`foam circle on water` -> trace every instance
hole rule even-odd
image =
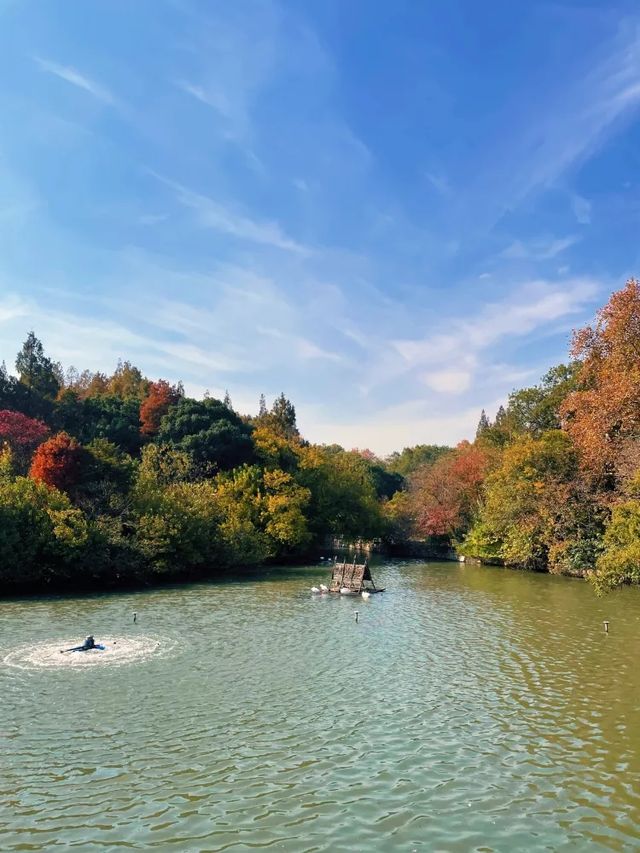
[[[9,652],[3,659],[5,665],[23,669],[28,668],[83,668],[96,666],[129,664],[170,652],[175,645],[175,641],[160,636],[144,636],[128,637],[120,636],[104,638],[96,636],[96,643],[105,648],[73,652],[62,651],[82,644],[83,639],[73,638],[53,639],[20,647]]]

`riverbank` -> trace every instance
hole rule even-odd
[[[110,573],[93,576],[84,571],[65,577],[51,574],[37,581],[31,580],[0,584],[0,600],[23,599],[35,599],[46,596],[98,595],[116,593],[133,593],[166,588],[179,588],[201,583],[218,583],[261,580],[270,577],[272,572],[283,566],[294,572],[298,570],[307,573],[325,571],[330,578],[332,558],[351,560],[365,558],[377,567],[391,560],[416,562],[424,559],[428,564],[437,563],[461,564],[481,569],[502,568],[509,572],[528,573],[533,571],[467,557],[463,559],[452,549],[435,548],[427,543],[416,541],[400,546],[364,551],[356,547],[339,551],[324,549],[307,555],[267,561],[258,564],[200,568],[182,568],[161,573],[133,574],[120,573],[115,569]],[[539,570],[535,574],[546,574],[575,579],[584,576],[568,573],[562,574]]]

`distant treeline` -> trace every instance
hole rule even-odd
[[[640,579],[640,284],[631,279],[598,314],[595,324],[574,333],[571,363],[552,368],[537,386],[513,392],[492,421],[482,412],[475,440],[452,448],[421,444],[381,460],[369,451],[308,443],[299,433],[294,405],[282,394],[268,407],[262,396],[257,417],[236,413],[228,393],[224,400],[187,398],[180,383],[149,379],[128,362],[119,363],[113,375],[63,368],[45,355],[41,342],[30,332],[15,362],[15,375],[0,367],[0,586],[6,590],[65,586],[109,586],[158,578],[199,577],[233,567],[280,559],[295,559],[318,551],[329,534],[348,541],[375,540],[401,551],[409,540],[422,539],[435,548],[455,547],[465,555],[520,568],[588,576],[599,591]]]

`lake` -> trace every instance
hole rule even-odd
[[[269,569],[230,581],[97,596],[11,600],[0,603],[0,850],[34,851],[55,849],[197,851],[246,850],[263,847],[288,851],[620,850],[640,847],[640,589],[626,589],[599,600],[584,581],[449,563],[384,561],[374,566],[374,578],[387,592],[369,599],[311,595],[310,587],[329,578],[325,567]],[[99,640],[121,639],[121,658],[107,650],[88,665],[70,664],[73,654],[56,658],[61,641],[81,640],[90,632]],[[24,645],[45,642],[52,652],[43,666],[29,657]]]

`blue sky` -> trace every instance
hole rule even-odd
[[[285,393],[296,404],[301,431],[312,440],[371,448],[380,453],[422,442],[452,443],[473,435],[482,406],[492,414],[512,388],[534,383],[549,366],[565,359],[570,335],[630,274],[640,274],[640,10],[636,2],[457,0],[446,2],[346,0],[135,0],[0,0],[0,355],[8,364],[32,327],[51,356],[67,365],[112,371],[118,358],[129,358],[152,377],[182,378],[189,393],[222,395],[228,387],[237,410],[255,412],[259,395]]]

